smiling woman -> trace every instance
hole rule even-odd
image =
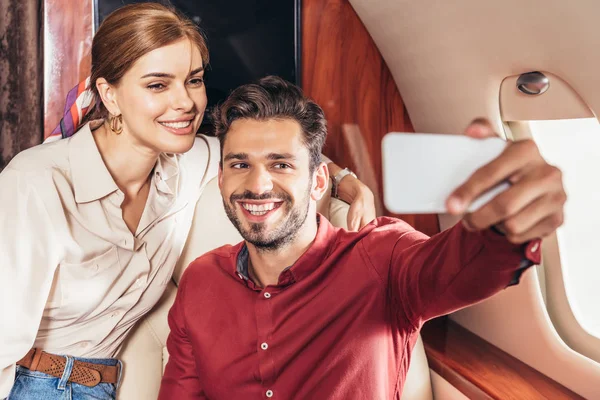
[[[7,328],[0,331],[0,343],[7,344],[0,355],[0,398],[25,399],[84,398],[114,398],[121,374],[121,362],[114,357],[132,327],[162,296],[189,234],[196,204],[206,184],[217,175],[220,153],[217,139],[195,134],[203,118],[207,101],[203,75],[208,59],[206,43],[194,24],[170,8],[151,2],[122,7],[106,18],[94,38],[92,46],[92,73],[88,86],[81,84],[75,96],[68,97],[68,112],[50,143],[34,147],[19,154],[0,174],[0,273],[0,313]],[[364,186],[359,181],[347,178],[345,190],[358,201]]]
[[[153,50],[138,59],[119,80],[118,84],[110,83],[105,77],[96,78],[96,88],[102,104],[108,114],[108,121],[114,120],[118,116],[122,116],[122,127],[133,145],[153,150],[156,155],[161,152],[174,153],[184,153],[192,147],[195,135],[203,116],[207,101],[206,93],[203,81],[203,60],[200,49],[189,38],[182,38],[175,42]],[[96,137],[101,147],[108,138],[116,137],[107,133],[107,122]]]

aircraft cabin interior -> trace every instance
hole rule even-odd
[[[448,213],[393,213],[386,201],[386,184],[404,196],[411,196],[384,174],[417,175],[416,169],[385,171],[382,142],[388,133],[461,134],[474,118],[487,118],[500,137],[507,141],[533,140],[545,160],[561,170],[567,199],[563,225],[541,242],[542,262],[526,270],[518,283],[483,301],[425,323],[413,351],[401,400],[519,399],[600,399],[600,271],[593,256],[600,237],[600,182],[594,176],[600,165],[600,80],[598,76],[600,37],[597,18],[600,1],[508,0],[419,1],[385,0],[173,0],[168,2],[200,26],[207,39],[210,61],[205,74],[209,110],[221,103],[234,88],[268,75],[277,75],[300,86],[325,111],[328,133],[323,153],[341,167],[347,167],[373,191],[377,216],[396,216],[430,237],[451,227],[461,219]],[[62,120],[67,92],[90,75],[92,38],[105,17],[118,8],[136,0],[0,0],[0,171],[23,150],[42,143]],[[158,303],[133,327],[118,354],[125,368],[116,398],[129,400],[156,399],[169,355],[166,344],[169,328],[167,320],[183,272],[195,258],[222,245],[238,243],[243,239],[225,216],[217,178],[207,183],[194,209],[192,227],[172,277]],[[348,203],[329,197],[319,211],[337,227],[347,227]],[[198,132],[210,135],[214,124],[207,113]],[[424,151],[420,164],[434,163]],[[0,355],[10,343],[0,343]]]

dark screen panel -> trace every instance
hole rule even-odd
[[[222,101],[232,89],[240,85],[252,82],[266,75],[277,75],[289,81],[300,84],[299,57],[300,52],[299,33],[299,0],[172,0],[170,4],[198,23],[207,37],[210,55],[210,64],[206,72],[206,83],[209,108]],[[100,24],[106,16],[119,7],[128,4],[142,2],[138,0],[96,0],[96,27]]]

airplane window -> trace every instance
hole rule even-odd
[[[568,198],[565,208],[565,223],[557,232],[558,245],[566,292],[570,305],[577,320],[585,331],[600,339],[600,314],[597,307],[600,302],[600,291],[598,287],[600,280],[600,273],[595,252],[600,245],[600,180],[597,175],[600,170],[600,125],[595,117],[581,119],[542,121],[529,121],[528,126],[532,137],[538,145],[543,157],[550,163],[561,169]]]

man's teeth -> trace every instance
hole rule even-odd
[[[242,203],[243,208],[250,212],[253,215],[259,216],[264,215],[268,212],[274,209],[276,203],[254,204]]]
[[[163,125],[167,127],[178,129],[184,128],[188,127],[191,123],[191,120],[187,121],[177,122],[159,122]]]

